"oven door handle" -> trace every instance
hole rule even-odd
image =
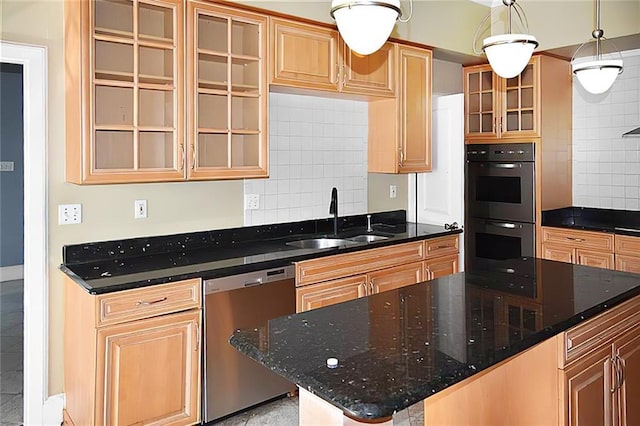
[[[486,224],[492,226],[510,229],[522,228],[522,224],[518,224],[503,222],[499,222],[487,221]]]
[[[497,168],[506,169],[510,169],[521,168],[523,164],[517,163],[490,163],[490,167]]]

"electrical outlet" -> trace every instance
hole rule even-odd
[[[81,204],[67,204],[63,205],[58,205],[58,211],[59,223],[60,225],[77,224],[81,223],[82,219],[82,211]]]
[[[134,218],[136,219],[147,218],[147,200],[135,200],[134,203]]]
[[[396,185],[390,185],[389,190],[389,197],[392,198],[396,198],[397,196],[397,189]]]
[[[245,210],[255,210],[259,209],[259,194],[246,194],[245,197]]]

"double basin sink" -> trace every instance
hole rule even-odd
[[[320,249],[338,247],[343,247],[386,240],[391,237],[373,234],[364,234],[343,238],[330,236],[305,239],[287,242],[286,244],[295,247],[307,249]]]

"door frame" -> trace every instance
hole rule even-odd
[[[52,404],[48,397],[48,292],[49,288],[47,257],[48,248],[47,219],[47,208],[48,204],[46,180],[47,172],[47,49],[43,46],[35,46],[8,42],[0,40],[0,62],[19,64],[23,66],[23,113],[24,138],[24,365],[24,395],[23,424],[53,424],[59,414],[48,414]],[[60,417],[62,407],[59,400],[52,405],[60,405]]]

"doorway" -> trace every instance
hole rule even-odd
[[[0,63],[21,65],[23,73],[23,128],[24,142],[23,146],[24,164],[24,252],[24,347],[23,372],[24,395],[23,424],[60,424],[62,409],[62,405],[48,397],[47,381],[48,377],[48,295],[47,243],[46,136],[47,75],[47,56],[45,47],[32,46],[0,41]]]

